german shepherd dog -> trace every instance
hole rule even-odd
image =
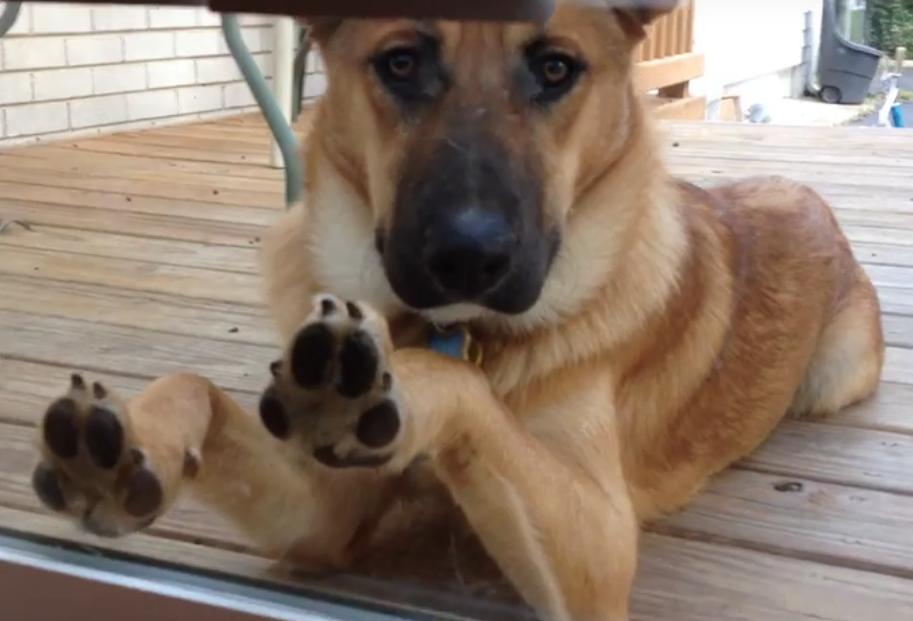
[[[827,415],[871,395],[879,382],[884,353],[878,298],[825,202],[811,190],[783,179],[755,179],[707,191],[676,180],[666,173],[632,82],[632,53],[656,11],[563,6],[547,25],[322,19],[311,24],[326,63],[329,83],[308,142],[306,202],[283,214],[264,243],[264,281],[268,301],[287,346],[262,399],[258,420],[203,378],[180,374],[157,381],[128,403],[75,375],[68,394],[49,408],[43,423],[34,488],[48,506],[77,519],[90,532],[117,537],[144,528],[171,506],[185,482],[269,554],[312,570],[356,569],[424,576],[437,559],[448,559],[446,533],[462,524],[485,555],[461,576],[485,575],[488,562],[543,619],[591,621],[627,619],[641,524],[679,509],[715,474],[758,447],[786,415]],[[468,362],[428,347],[428,326],[457,328],[481,355]]]

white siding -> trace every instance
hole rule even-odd
[[[194,59],[170,59],[146,63],[147,76],[149,89],[154,89],[194,84],[197,80]],[[233,59],[223,59],[233,64]]]
[[[71,68],[67,69],[53,69],[37,72],[31,75],[34,91],[34,99],[38,101],[53,100],[59,100],[92,95],[92,73],[90,68]],[[25,79],[23,75],[19,79]]]
[[[695,49],[705,54],[706,63],[705,78],[692,84],[695,94],[705,95],[711,100],[717,99],[723,94],[740,94],[748,104],[795,94],[801,83],[795,83],[793,74],[798,74],[802,61],[806,12],[812,11],[812,26],[815,39],[812,52],[816,55],[820,33],[822,0],[768,0],[764,2],[746,2],[730,0],[695,0]]]
[[[146,127],[252,110],[254,103],[221,36],[218,15],[197,8],[24,3],[18,23],[0,43],[0,147],[30,141]],[[268,16],[242,16],[243,35],[260,68],[268,77],[272,72],[273,18]],[[321,94],[324,86],[321,63],[314,58],[309,59],[308,97]]]
[[[68,110],[65,102],[50,102],[48,103],[35,103],[9,107],[6,111],[5,118],[7,125],[7,134],[13,137],[25,135],[51,133],[64,130],[68,127]]]

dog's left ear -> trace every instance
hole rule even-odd
[[[646,37],[646,26],[661,16],[674,11],[682,3],[678,0],[653,0],[643,4],[648,5],[634,8],[617,8],[613,9],[624,32],[637,44]],[[641,4],[635,2],[631,4]]]
[[[342,24],[343,18],[327,17],[310,17],[298,20],[309,32],[311,38],[321,47],[325,47],[329,41]]]

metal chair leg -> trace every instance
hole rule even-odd
[[[17,1],[11,1],[6,3],[3,11],[0,15],[0,39],[12,28],[16,21],[20,12],[21,6],[21,2]]]
[[[303,166],[301,160],[298,141],[293,129],[285,119],[276,99],[273,95],[269,86],[255,62],[252,55],[244,42],[236,15],[222,14],[222,31],[231,53],[235,60],[266,120],[277,142],[282,155],[286,179],[286,198],[288,206],[297,203],[303,192]]]

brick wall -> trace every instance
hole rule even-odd
[[[37,3],[24,5],[16,26],[0,43],[0,147],[21,143],[166,124],[252,110],[254,102],[233,61],[221,35],[218,16],[202,9],[151,6],[147,7]],[[272,72],[273,19],[269,17],[242,16],[243,35],[259,66],[269,76]],[[306,96],[318,95],[324,84],[318,62],[310,58]]]

